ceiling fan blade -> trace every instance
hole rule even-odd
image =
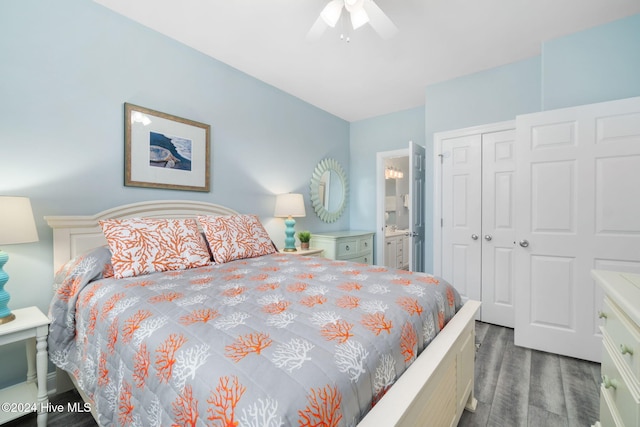
[[[317,19],[311,28],[308,32],[306,36],[306,40],[311,42],[319,39],[324,33],[328,26],[320,15]]]
[[[320,15],[328,26],[335,27],[336,24],[341,16],[342,10],[345,5],[344,0],[331,0],[325,7],[322,11]]]
[[[399,30],[395,25],[377,5],[373,0],[364,0],[363,6],[369,18],[369,23],[374,30],[384,39],[388,39],[396,35]]]

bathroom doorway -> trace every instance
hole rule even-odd
[[[416,271],[424,271],[424,208],[425,152],[423,147],[410,142],[410,148],[377,153],[377,176],[376,180],[377,192],[377,221],[376,256],[377,264],[395,268]]]

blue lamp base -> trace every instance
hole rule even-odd
[[[3,267],[8,260],[8,254],[0,249],[0,324],[7,323],[15,319],[15,315],[11,312],[7,305],[10,298],[10,296],[8,292],[4,290],[4,286],[7,282],[9,278],[8,274],[3,270]]]
[[[295,221],[291,216],[284,221],[286,227],[285,230],[285,246],[282,251],[289,252],[293,252],[297,251],[295,244],[295,236],[294,238],[295,231],[294,226],[295,228]]]

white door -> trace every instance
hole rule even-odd
[[[514,291],[515,285],[515,234],[516,230],[515,217],[516,200],[515,187],[515,172],[516,154],[515,129],[498,132],[482,134],[482,253],[481,292],[482,300],[481,321],[511,327],[515,325],[514,311],[515,301]]]
[[[518,159],[517,164],[517,238],[520,245],[516,251],[517,272],[515,341],[517,345],[594,361],[600,361],[601,345],[596,314],[600,300],[589,271],[594,268],[640,272],[640,97],[624,100],[526,115],[517,118]]]
[[[409,219],[409,224],[410,228],[409,233],[411,241],[409,245],[409,271],[425,272],[425,186],[426,174],[425,170],[426,164],[426,155],[425,148],[410,140],[410,154],[409,163],[410,177],[409,192],[410,196]]]
[[[441,224],[441,248],[435,248],[436,251],[441,250],[441,270],[435,272],[449,282],[459,291],[463,299],[481,300],[481,266],[482,228],[480,211],[482,204],[481,195],[482,191],[481,178],[481,134],[449,138],[442,141],[440,157],[442,162],[441,171],[441,215],[434,218]]]
[[[435,149],[441,164],[436,163],[436,189],[434,221],[439,223],[434,226],[434,272],[452,283],[464,298],[482,301],[479,317],[482,321],[509,327],[514,327],[515,233],[515,139],[514,122],[504,122],[473,128],[460,130],[437,135]]]

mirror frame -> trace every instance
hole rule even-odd
[[[337,221],[343,213],[346,207],[349,189],[346,175],[341,165],[335,159],[329,158],[325,158],[318,163],[312,175],[310,186],[310,196],[312,205],[317,215],[322,221],[330,223]],[[340,178],[343,189],[343,196],[339,208],[335,211],[328,211],[324,206],[319,194],[319,185],[323,174],[328,171],[334,171]]]

